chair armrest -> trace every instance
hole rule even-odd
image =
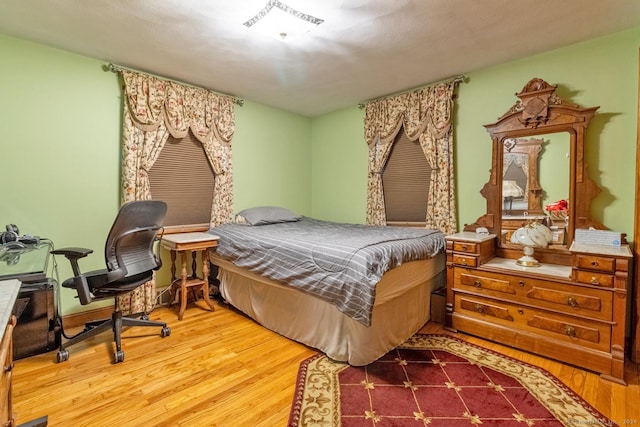
[[[57,249],[50,252],[51,254],[56,255],[63,255],[70,261],[74,275],[75,276],[80,276],[81,274],[78,262],[78,259],[85,257],[94,251],[91,249],[76,247],[69,247],[67,248]]]
[[[56,249],[51,251],[50,253],[56,255],[63,255],[68,258],[77,258],[75,259],[81,258],[93,253],[92,249],[83,248],[79,247],[66,247],[68,248]]]

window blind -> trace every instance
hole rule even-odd
[[[382,176],[387,222],[415,222],[424,223],[426,216],[427,199],[431,169],[423,153],[418,141],[411,142],[402,128],[396,137]]]
[[[149,172],[149,179],[151,192],[153,200],[164,200],[169,207],[165,221],[165,227],[176,226],[185,227],[201,225],[206,229],[209,225],[214,192],[214,184],[215,174],[208,161],[202,144],[190,133],[184,138],[178,139],[170,136],[162,150],[159,157]]]

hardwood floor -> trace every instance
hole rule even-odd
[[[106,333],[70,348],[70,360],[59,364],[55,363],[55,351],[16,361],[13,373],[13,407],[19,424],[48,414],[49,426],[262,426],[267,427],[286,426],[299,363],[316,352],[278,335],[260,326],[227,306],[216,303],[216,309],[213,313],[190,304],[182,321],[178,321],[176,310],[160,307],[151,314],[151,318],[166,321],[172,329],[170,337],[161,339],[159,329],[131,328],[125,331],[123,342],[125,362],[112,365],[111,335]],[[627,387],[599,379],[598,375],[462,334],[452,334],[464,339],[548,370],[601,412],[621,425],[640,425],[640,393],[638,365],[628,362],[626,370]],[[421,333],[448,333],[438,323],[427,323]]]

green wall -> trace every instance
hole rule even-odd
[[[236,212],[251,206],[270,205],[283,206],[303,215],[311,215],[311,149],[309,142],[311,135],[311,119],[247,101],[243,107],[236,108],[236,129],[232,143],[234,166],[234,207]]]
[[[0,35],[0,127],[2,134],[0,141],[0,190],[6,199],[0,206],[0,227],[7,222],[19,224],[21,231],[50,238],[57,246],[86,246],[98,252],[84,260],[83,269],[101,268],[103,242],[119,205],[121,96],[117,75],[103,70],[104,62]],[[482,124],[494,122],[516,101],[515,95],[531,77],[539,77],[559,86],[558,94],[583,106],[601,106],[588,132],[587,157],[592,177],[604,190],[592,207],[594,216],[613,229],[633,234],[636,128],[637,118],[639,28],[478,71],[465,72],[469,81],[459,86],[455,112],[456,176],[459,227],[474,220],[484,212],[485,202],[479,192],[490,175],[490,140]],[[364,223],[366,206],[367,150],[363,135],[363,111],[354,106],[311,119],[248,101],[236,110],[236,133],[233,140],[235,210],[266,204],[286,206],[302,214],[330,220]],[[64,290],[61,307],[64,314],[82,310],[71,291]],[[60,278],[71,275],[65,259],[60,259]],[[168,276],[167,261],[158,281]]]
[[[113,74],[102,71],[99,62],[64,52],[0,36],[0,55],[3,59],[0,69],[0,156],[2,163],[0,170],[0,193],[5,196],[0,208],[0,227],[9,222],[17,224],[21,232],[37,235],[51,239],[57,248],[65,246],[82,246],[94,249],[96,253],[82,265],[89,269],[104,268],[103,248],[106,235],[117,211],[119,200],[119,127],[120,107],[118,82]],[[63,309],[75,308],[78,304],[66,290],[63,294]],[[61,277],[65,278],[71,275],[66,259],[58,259]]]
[[[363,138],[363,120],[364,110],[352,107],[313,119],[312,146],[312,215],[323,220],[357,223],[364,223],[366,215],[366,198],[368,165],[368,150]]]
[[[481,70],[465,72],[468,81],[459,85],[455,114],[455,150],[456,184],[459,230],[467,223],[473,223],[486,210],[486,202],[479,192],[488,179],[491,162],[491,141],[483,125],[494,122],[518,100],[515,96],[531,78],[538,77],[559,86],[556,93],[584,107],[601,106],[588,131],[586,149],[590,175],[604,189],[592,205],[592,215],[612,229],[633,235],[636,134],[638,91],[638,49],[640,45],[640,27],[634,29]],[[313,215],[347,221],[357,219],[363,222],[367,199],[360,193],[366,191],[366,149],[362,132],[364,114],[354,106],[313,120]],[[338,135],[352,135],[353,140],[337,139]],[[335,158],[339,158],[338,164],[341,169],[336,169]]]

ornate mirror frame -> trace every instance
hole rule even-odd
[[[485,125],[492,139],[492,166],[489,179],[480,192],[487,202],[486,214],[478,218],[475,223],[466,225],[464,231],[473,231],[480,227],[485,227],[492,233],[500,235],[502,227],[502,188],[504,140],[516,138],[527,138],[538,135],[567,132],[570,138],[568,213],[568,225],[566,231],[566,248],[572,243],[576,228],[591,228],[606,229],[590,217],[590,201],[602,191],[588,176],[584,153],[585,136],[587,127],[599,107],[583,108],[560,97],[555,92],[558,85],[551,85],[539,78],[534,78],[527,83],[520,92],[516,94],[519,99],[497,122]],[[570,263],[568,249],[542,249],[536,252],[542,255],[541,262]],[[498,244],[497,255],[508,258],[518,258],[522,250]]]

